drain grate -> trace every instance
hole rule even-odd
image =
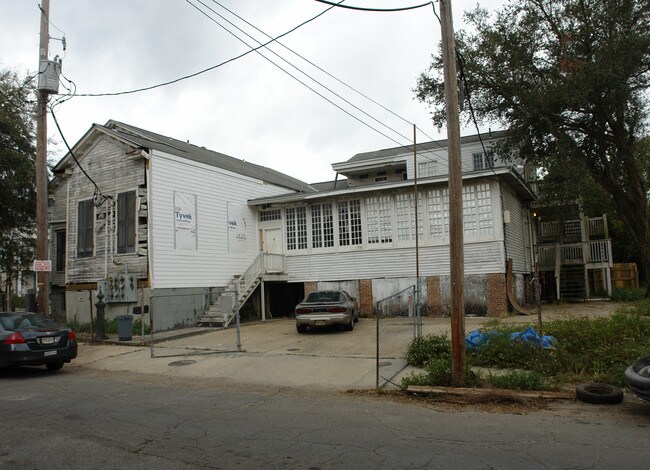
[[[175,361],[168,364],[170,366],[184,366],[193,364],[197,361],[191,360],[178,360],[180,361]]]
[[[385,362],[380,362],[378,365],[381,367],[392,365],[392,362],[388,361],[383,361]]]

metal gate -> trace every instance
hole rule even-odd
[[[157,332],[153,331],[156,312],[156,304],[170,301],[169,297],[177,295],[173,294],[152,296],[151,301],[150,325],[152,326],[150,337],[151,357],[167,357],[217,353],[238,352],[242,350],[241,343],[239,306],[237,290],[219,292],[219,297],[215,301],[224,314],[222,319],[214,318],[210,321],[205,321],[205,317],[199,317],[185,321],[180,325],[169,330]],[[209,296],[207,302],[203,301],[204,310],[210,302]]]
[[[406,352],[411,341],[422,334],[422,320],[418,300],[418,291],[415,284],[395,294],[377,302],[375,310],[376,322],[376,388],[380,389],[390,382],[408,365],[406,359]]]

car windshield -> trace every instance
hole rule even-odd
[[[18,314],[4,313],[0,315],[0,323],[3,329],[8,330],[17,331],[38,328],[49,328],[58,326],[53,321],[39,314]]]
[[[321,291],[319,292],[313,292],[308,295],[306,301],[310,303],[317,302],[337,302],[343,300],[342,296],[340,292],[332,291]]]

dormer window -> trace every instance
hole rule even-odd
[[[489,169],[492,166],[487,156],[483,153],[473,153],[473,165],[474,171],[477,171]]]

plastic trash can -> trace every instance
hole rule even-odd
[[[133,316],[129,315],[121,315],[116,317],[117,324],[118,330],[118,341],[128,341],[132,339],[133,321]]]

